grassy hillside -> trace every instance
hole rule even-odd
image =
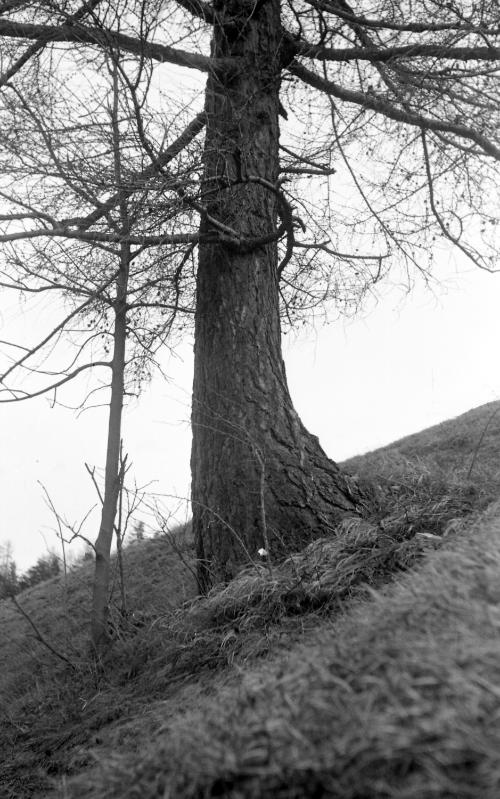
[[[461,478],[471,478],[476,485],[482,474],[489,478],[500,475],[499,453],[500,449],[500,401],[495,401],[473,409],[457,417],[406,437],[370,453],[352,458],[342,464],[351,471],[369,475],[378,474],[389,476],[392,472],[400,475],[408,462],[433,469],[441,469],[446,475],[452,471]]]
[[[86,566],[70,575],[66,585],[58,577],[23,594],[18,599],[45,638],[72,663],[64,663],[33,637],[26,621],[9,602],[0,603],[0,796],[13,797],[255,797],[452,797],[496,799],[500,794],[500,615],[500,505],[492,503],[499,495],[500,403],[493,403],[344,464],[364,482],[378,508],[370,521],[344,523],[335,539],[321,539],[270,571],[263,564],[250,568],[225,589],[195,601],[190,542],[181,543],[182,559],[163,538],[146,541],[126,550],[128,607],[135,612],[125,622],[114,609],[115,643],[101,670],[92,669],[85,663],[86,617],[90,575]]]
[[[156,797],[339,797],[354,799],[391,796],[424,799],[432,797],[497,799],[500,794],[500,588],[499,505],[493,514],[467,536],[463,534],[383,594],[376,594],[337,618],[326,618],[286,651],[279,648],[268,662],[233,668],[224,678],[206,680],[206,692],[181,710],[176,696],[156,708],[155,727],[141,727],[138,736],[124,747],[115,735],[98,754],[98,765],[68,785],[68,796],[152,799]]]

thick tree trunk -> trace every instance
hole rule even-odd
[[[320,447],[318,439],[308,433],[295,412],[289,394],[281,351],[276,242],[245,253],[223,243],[201,243],[198,269],[193,406],[192,492],[194,533],[199,561],[199,585],[204,592],[214,583],[232,578],[242,563],[258,558],[257,550],[270,544],[270,556],[302,547],[307,541],[333,530],[343,516],[358,514],[360,496]],[[205,152],[204,198],[209,214],[247,237],[259,237],[277,229],[277,195],[251,178],[257,177],[275,185],[279,176],[280,5],[279,0],[266,0],[260,3],[216,2],[218,21],[214,29],[213,56],[234,58],[236,72],[209,76],[206,95],[207,129]],[[211,230],[205,220],[201,232]]]

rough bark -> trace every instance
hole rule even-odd
[[[334,529],[342,517],[359,513],[361,499],[356,489],[321,449],[318,439],[307,432],[294,409],[289,393],[281,350],[276,242],[245,253],[221,241],[201,243],[198,268],[193,407],[192,491],[194,532],[199,562],[199,585],[203,592],[216,582],[230,580],[244,561],[258,558],[257,551],[269,541],[271,557],[303,546],[309,540]],[[209,214],[247,237],[260,237],[278,228],[278,195],[251,178],[258,177],[276,186],[279,175],[279,86],[283,52],[280,36],[280,0],[256,3],[217,2],[212,49],[215,58],[232,58],[240,67],[236,73],[213,72],[208,79],[206,94],[207,131],[205,149],[204,198]],[[211,230],[205,220],[201,233]]]

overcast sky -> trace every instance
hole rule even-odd
[[[440,284],[432,292],[418,284],[408,297],[400,288],[385,285],[378,300],[353,320],[337,320],[327,326],[287,335],[283,344],[293,402],[307,427],[318,436],[328,455],[338,461],[369,450],[500,397],[500,366],[498,360],[500,336],[500,276],[463,268],[459,275],[450,264],[439,271]],[[49,547],[57,547],[53,518],[45,506],[39,481],[45,485],[60,513],[76,524],[96,501],[94,490],[83,464],[103,466],[105,453],[106,409],[91,410],[78,417],[70,410],[51,406],[46,398],[16,404],[0,405],[2,511],[0,515],[0,542],[11,540],[20,570],[28,567]],[[150,490],[183,498],[189,496],[190,394],[192,379],[192,342],[186,342],[164,365],[170,381],[157,378],[126,412],[124,437],[126,449],[133,464],[129,477],[141,485],[153,480]],[[14,294],[0,299],[0,339],[12,338],[13,333],[28,340],[38,317],[24,313]],[[94,539],[99,518],[94,511],[86,526],[87,535]],[[188,511],[180,499],[177,515],[181,521]],[[174,500],[167,501],[170,508],[177,507]]]

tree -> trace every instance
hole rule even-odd
[[[383,1],[374,9],[344,0],[170,0],[151,35],[140,36],[131,21],[153,14],[155,2],[130,2],[93,4],[89,22],[66,18],[58,4],[37,6],[37,14],[9,2],[0,11],[0,36],[19,42],[6,75],[11,84],[36,47],[115,48],[153,64],[168,63],[207,74],[204,108],[192,121],[206,126],[201,180],[177,189],[185,204],[200,214],[196,295],[192,473],[193,524],[199,560],[199,583],[204,591],[214,582],[227,579],[269,539],[272,554],[333,530],[344,515],[364,512],[361,490],[326,457],[317,439],[306,431],[292,406],[281,353],[281,320],[292,321],[330,299],[349,305],[384,274],[396,257],[403,266],[427,274],[437,248],[436,237],[453,245],[480,268],[494,269],[497,206],[499,29],[496,2]]]
[[[61,567],[59,559],[55,553],[50,552],[46,555],[40,556],[34,565],[27,570],[18,580],[18,589],[15,593],[27,589],[58,575],[61,571]]]
[[[18,584],[17,569],[15,561],[13,557],[11,541],[8,541],[4,544],[0,544],[0,599],[6,598],[19,590]]]
[[[106,642],[106,625],[110,584],[110,555],[114,531],[120,548],[120,524],[115,522],[124,479],[126,458],[122,457],[122,413],[126,393],[139,393],[142,384],[155,364],[156,351],[183,327],[182,317],[192,315],[192,308],[179,305],[179,265],[190,259],[190,234],[177,238],[164,230],[160,235],[144,236],[145,227],[166,227],[179,212],[187,224],[190,213],[166,200],[164,169],[176,156],[176,140],[163,150],[161,164],[154,159],[149,171],[144,170],[135,143],[139,136],[146,144],[146,117],[137,113],[150,88],[147,71],[141,61],[127,64],[113,47],[104,52],[97,84],[78,81],[81,97],[76,101],[73,88],[59,84],[60,93],[54,97],[55,76],[47,72],[32,75],[29,87],[12,86],[3,106],[4,215],[6,249],[0,281],[1,287],[34,296],[60,294],[72,308],[56,325],[50,317],[49,331],[29,347],[3,341],[3,345],[21,354],[13,356],[1,376],[0,402],[18,402],[49,393],[56,403],[59,390],[88,371],[109,370],[111,379],[99,382],[86,392],[79,409],[89,408],[88,400],[104,389],[109,389],[109,413],[103,493],[97,486],[102,507],[99,532],[93,548],[96,562],[91,619],[91,641],[98,652]],[[74,346],[68,364],[57,359],[62,334]],[[77,229],[71,231],[59,216],[70,211],[79,216]],[[162,244],[162,257],[170,250],[171,268],[160,265],[152,250]],[[105,208],[94,192],[103,185],[112,197]],[[162,210],[150,211],[160,189],[162,198]],[[160,135],[173,132],[163,123]],[[179,180],[181,176],[170,172],[170,179]],[[142,235],[135,236],[139,219]],[[141,189],[129,190],[135,180]],[[33,378],[26,387],[26,371]],[[23,131],[22,147],[17,132]],[[89,216],[94,230],[89,233]]]

